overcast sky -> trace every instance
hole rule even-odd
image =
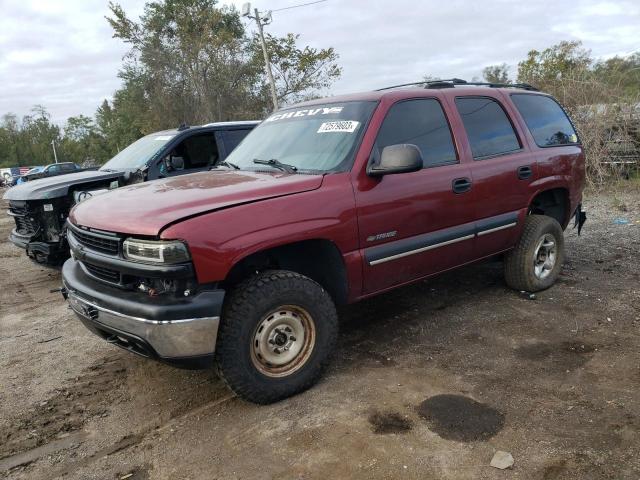
[[[582,40],[596,57],[623,55],[640,49],[640,0],[599,1],[595,0],[472,1],[406,0],[328,0],[322,3],[273,13],[273,24],[267,27],[268,31],[280,35],[290,32],[301,34],[300,45],[319,47],[333,46],[339,54],[344,76],[328,92],[337,94],[420,80],[426,74],[443,78],[457,77],[468,79],[481,75],[483,66],[505,62],[513,66],[531,49],[542,49],[562,40]],[[0,115],[10,111],[24,116],[34,104],[43,104],[51,113],[54,121],[63,124],[67,117],[79,114],[92,115],[104,98],[109,98],[120,85],[117,73],[127,48],[121,41],[112,38],[112,32],[104,17],[108,13],[106,0],[0,0]],[[251,3],[261,10],[274,10],[312,0],[259,0]],[[121,4],[133,18],[143,11],[144,0],[120,0]],[[222,1],[240,6],[245,1]]]

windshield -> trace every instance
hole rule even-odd
[[[225,160],[245,170],[272,169],[278,168],[273,165],[255,164],[254,160],[268,161],[275,160],[301,170],[324,172],[346,170],[350,165],[354,151],[377,102],[342,102],[280,111],[270,116],[249,134],[235,150]]]
[[[37,167],[35,167],[27,171],[26,175],[37,173],[43,171],[45,167],[39,166]]]
[[[144,165],[170,140],[176,135],[172,134],[154,133],[141,138],[121,151],[101,167],[100,170],[117,170],[138,169]]]

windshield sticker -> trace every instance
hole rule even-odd
[[[322,123],[316,133],[340,132],[347,133],[353,133],[359,125],[359,121],[335,121],[331,122],[326,122]]]
[[[154,136],[154,140],[159,141],[166,141],[171,139],[172,137],[173,139],[173,135],[160,135],[155,137]]]
[[[313,116],[322,115],[336,114],[341,112],[343,108],[342,106],[338,107],[324,107],[320,108],[304,109],[291,112],[287,112],[273,115],[265,120],[265,122],[269,122],[286,119],[292,118]]]

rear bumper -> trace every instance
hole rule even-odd
[[[196,295],[182,299],[163,297],[151,297],[142,293],[125,291],[96,282],[85,274],[76,260],[70,259],[65,262],[62,272],[64,293],[71,308],[87,328],[107,341],[136,354],[184,367],[206,367],[213,359],[224,294],[223,290],[204,291]]]

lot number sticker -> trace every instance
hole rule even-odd
[[[340,132],[349,133],[353,133],[359,125],[359,121],[334,121],[330,122],[325,122],[321,124],[317,132],[318,133]]]

